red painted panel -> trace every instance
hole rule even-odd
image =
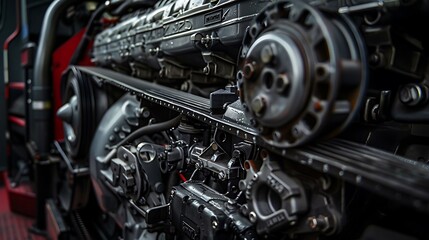
[[[25,119],[13,116],[9,116],[8,119],[11,122],[19,126],[24,127],[26,126],[26,122]]]
[[[11,82],[10,81],[9,86],[10,89],[23,90],[25,89],[25,83],[23,82]]]

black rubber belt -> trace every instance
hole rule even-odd
[[[336,139],[295,149],[280,149],[266,144],[259,136],[255,129],[222,119],[222,115],[211,115],[209,99],[201,97],[132,77],[111,70],[94,67],[77,67],[81,71],[135,94],[147,100],[179,112],[195,119],[217,127],[219,129],[235,135],[245,140],[255,143],[280,155],[285,158],[310,167],[314,169],[334,176],[395,200],[412,206],[420,210],[429,211],[429,165],[424,164],[363,145],[343,140]]]

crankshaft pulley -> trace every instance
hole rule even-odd
[[[89,147],[96,124],[97,119],[96,112],[95,94],[92,84],[94,83],[78,70],[72,66],[64,76],[62,83],[63,95],[63,105],[57,112],[57,116],[60,117],[63,122],[65,141],[67,151],[75,161],[85,157],[88,151]]]

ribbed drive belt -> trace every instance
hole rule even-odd
[[[321,172],[335,176],[379,194],[389,197],[423,211],[429,211],[429,165],[421,163],[363,145],[343,140],[336,139],[295,149],[280,149],[266,144],[259,136],[255,129],[225,120],[219,115],[211,115],[210,106],[208,99],[128,76],[111,70],[94,67],[76,67],[81,71],[103,81],[138,95],[142,98],[173,110],[232,134],[270,150],[285,158],[309,167]]]

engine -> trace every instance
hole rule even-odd
[[[87,205],[92,194],[103,218],[104,234],[109,237],[120,236],[125,239],[423,239],[429,236],[423,224],[429,210],[429,167],[427,163],[429,158],[428,51],[429,39],[420,25],[428,21],[429,2],[422,0],[350,1],[318,0],[314,1],[204,0],[161,0],[154,2],[144,1],[112,1],[100,5],[103,10],[96,21],[104,20],[102,27],[98,26],[91,52],[94,67],[70,66],[63,78],[63,105],[57,114],[64,121],[65,141],[64,154],[77,169],[89,168],[89,176],[83,187],[70,189],[66,184],[60,192],[64,209],[79,209]]]

